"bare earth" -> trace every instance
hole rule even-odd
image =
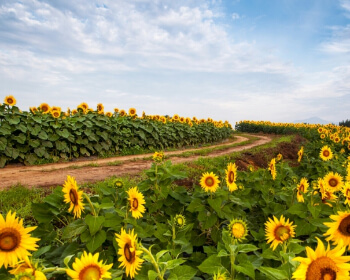
[[[67,177],[67,175],[74,176],[79,183],[83,183],[101,181],[110,176],[119,176],[128,174],[132,175],[151,167],[152,160],[143,159],[152,156],[152,154],[144,154],[140,155],[122,156],[109,158],[65,163],[60,163],[30,166],[10,166],[0,169],[0,190],[4,189],[19,183],[30,188],[35,187],[49,187],[63,184]],[[257,135],[253,135],[259,138],[259,139],[250,144],[234,147],[219,151],[214,151],[206,156],[194,155],[187,157],[177,157],[173,155],[179,155],[185,152],[199,150],[202,148],[194,149],[188,149],[169,152],[165,152],[165,155],[172,155],[171,159],[172,163],[180,163],[193,161],[201,157],[204,158],[221,156],[235,152],[249,149],[270,142],[271,138],[267,136]],[[222,144],[210,146],[210,148],[214,147],[231,145],[234,143],[240,143],[249,139],[242,136],[235,136],[234,142],[227,142]],[[117,161],[119,165],[108,165],[108,163],[112,163]],[[91,164],[99,165],[95,167]]]

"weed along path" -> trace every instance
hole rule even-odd
[[[73,162],[49,164],[32,166],[10,166],[0,169],[0,190],[10,187],[19,183],[29,188],[36,187],[49,187],[63,184],[67,177],[67,175],[74,176],[79,184],[100,181],[111,176],[119,176],[128,174],[133,175],[151,167],[153,154],[143,154],[141,155],[121,156],[102,159],[94,159],[77,161]],[[187,149],[165,152],[166,159],[170,158],[173,164],[193,161],[199,158],[214,157],[220,156],[248,149],[265,144],[271,141],[270,137],[263,135],[251,135],[257,138],[253,141],[249,141],[249,138],[242,136],[235,136],[233,141],[207,147],[192,149]],[[197,153],[207,149],[210,151],[205,155],[200,155]]]

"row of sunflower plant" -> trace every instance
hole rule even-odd
[[[148,177],[136,186],[127,187],[124,181],[116,180],[108,185],[98,185],[95,192],[89,194],[81,190],[75,179],[69,175],[63,187],[58,187],[43,202],[32,205],[33,214],[38,226],[23,227],[23,222],[11,211],[0,218],[0,278],[35,279],[74,279],[78,280],[93,279],[213,279],[217,280],[234,279],[271,279],[275,280],[294,279],[349,279],[350,261],[347,251],[350,245],[350,156],[344,142],[321,136],[327,132],[320,128],[317,140],[307,142],[298,152],[298,166],[292,168],[284,158],[282,151],[270,160],[268,167],[255,170],[253,166],[246,171],[239,171],[229,157],[223,158],[215,167],[202,173],[192,187],[179,186],[173,183],[187,179],[187,175],[175,171],[170,161],[165,161],[163,152],[155,152],[152,167],[144,173]]]
[[[115,108],[113,112],[105,112],[103,104],[97,104],[96,110],[89,108],[88,104],[83,102],[75,109],[64,112],[58,106],[49,106],[46,102],[37,107],[31,107],[29,111],[21,111],[16,105],[16,99],[12,96],[6,96],[3,104],[0,104],[0,167],[4,167],[6,163],[15,162],[21,162],[30,165],[43,161],[70,160],[74,158],[93,155],[106,156],[135,152],[145,150],[155,150],[188,146],[222,141],[230,136],[232,132],[232,127],[228,122],[216,121],[210,118],[206,119],[189,118],[181,117],[175,113],[174,117],[154,115],[147,115],[143,112],[142,116],[138,116],[135,108],[130,108],[128,112]]]

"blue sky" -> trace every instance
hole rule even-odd
[[[73,108],[84,101],[94,109],[99,102],[104,103],[106,111],[112,111],[114,107],[127,110],[134,106],[140,115],[144,110],[147,114],[172,115],[176,113],[186,117],[211,118],[218,120],[229,120],[232,124],[241,120],[268,120],[278,122],[290,122],[316,116],[334,123],[350,118],[350,0],[234,0],[228,1],[166,0],[62,1],[26,0],[20,1],[0,0],[0,90],[2,98],[9,94],[16,96],[20,109],[25,110],[44,102],[65,108]]]

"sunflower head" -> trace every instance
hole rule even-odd
[[[322,241],[316,237],[318,243],[315,251],[309,247],[306,247],[307,258],[297,257],[292,260],[301,263],[293,274],[293,278],[297,280],[312,280],[316,279],[329,280],[345,279],[349,279],[350,264],[346,263],[350,261],[350,256],[342,256],[346,248],[341,243],[331,251],[329,244],[326,250]]]
[[[136,109],[134,108],[130,108],[129,111],[129,115],[132,117],[136,115]]]
[[[119,180],[115,180],[114,183],[114,185],[118,188],[123,188],[124,186],[124,185],[123,181]]]
[[[233,239],[234,239],[240,242],[244,240],[248,233],[247,225],[246,222],[240,219],[233,219],[228,226],[228,228],[229,232]]]
[[[327,145],[322,147],[320,153],[320,157],[323,161],[327,161],[333,158],[333,154],[330,148]]]
[[[132,216],[137,219],[143,216],[143,214],[146,210],[144,206],[145,202],[145,201],[144,197],[142,193],[138,191],[137,187],[133,187],[135,188],[132,188],[127,191],[128,195],[128,197],[130,208],[131,213],[132,211]]]
[[[282,215],[279,220],[274,216],[273,215],[273,219],[269,218],[269,219],[265,224],[265,233],[267,241],[267,243],[271,243],[270,248],[271,246],[274,251],[278,245],[283,243],[285,242],[290,238],[295,236],[295,232],[294,230],[296,226],[297,225],[293,225],[292,226],[293,222],[289,222],[289,219],[286,221],[283,215]]]
[[[16,99],[11,95],[7,96],[6,96],[4,100],[4,103],[7,105],[12,106],[16,105]]]
[[[164,152],[160,151],[161,152],[155,152],[152,157],[154,161],[154,162],[159,163],[161,163],[164,159]]]
[[[350,248],[350,212],[343,212],[339,211],[336,215],[331,215],[330,218],[335,222],[328,222],[324,223],[328,228],[327,232],[324,235],[329,237],[325,239],[328,241],[332,240],[333,244],[337,245],[341,240],[344,246],[349,246]]]
[[[335,192],[340,190],[342,189],[344,185],[342,176],[337,173],[331,172],[330,172],[324,177],[324,181],[326,189],[327,190],[331,192]]]
[[[137,270],[139,270],[144,260],[140,258],[142,251],[138,249],[137,238],[137,234],[134,234],[134,230],[127,232],[122,228],[121,230],[121,234],[116,234],[116,240],[118,244],[119,249],[118,250],[118,255],[120,256],[118,260],[121,263],[119,267],[123,267],[126,271],[126,275],[132,278],[137,274]]]
[[[61,111],[55,110],[51,110],[51,113],[52,117],[56,118],[56,119],[60,117],[61,115]]]
[[[235,182],[236,182],[237,176],[237,168],[235,164],[229,163],[226,170],[225,169],[226,177],[226,183],[228,187],[230,192],[237,190],[237,186]]]
[[[9,265],[11,266],[15,266],[19,260],[23,259],[30,255],[30,251],[36,251],[38,246],[36,243],[41,239],[34,238],[30,236],[29,232],[33,231],[37,227],[33,227],[23,228],[23,220],[19,220],[19,218],[16,218],[16,212],[12,213],[9,211],[6,216],[5,220],[0,213],[0,269],[3,265],[6,269]]]
[[[30,110],[33,115],[37,113],[38,112],[38,108],[36,107],[30,107]]]
[[[186,225],[186,221],[185,217],[181,214],[177,214],[174,219],[176,225],[180,228],[182,228]]]
[[[213,280],[226,280],[228,279],[225,273],[223,273],[217,272],[219,273],[214,273],[213,278]]]
[[[298,162],[301,162],[302,157],[304,153],[304,147],[302,146],[298,152]]]
[[[277,175],[276,166],[276,159],[274,158],[270,161],[268,169],[270,172],[273,180],[275,180]]]
[[[304,202],[304,199],[303,194],[308,192],[309,184],[306,178],[302,178],[297,186],[297,198],[298,202]]]
[[[281,161],[283,157],[284,156],[280,153],[279,153],[276,158],[278,160],[276,161]]]
[[[41,111],[43,114],[47,114],[49,113],[51,109],[49,105],[46,103],[41,103],[39,107]]]
[[[220,181],[219,182],[218,176],[211,172],[209,173],[207,172],[203,174],[201,179],[200,182],[201,187],[207,192],[216,192],[217,188],[218,189]]]
[[[73,269],[66,269],[66,273],[74,280],[88,280],[92,279],[96,280],[100,280],[108,278],[111,279],[111,273],[107,271],[110,270],[113,264],[106,265],[103,261],[98,261],[99,257],[99,252],[93,255],[84,251],[80,258],[75,258],[73,265],[72,264]]]
[[[84,211],[83,196],[82,198],[83,192],[84,191],[79,191],[79,188],[75,179],[75,178],[68,175],[62,190],[64,194],[64,202],[69,203],[70,207],[68,211],[70,212],[73,210],[74,217],[76,217],[80,218],[81,216],[81,212]]]
[[[127,116],[126,115],[125,109],[124,111],[123,109],[119,111],[119,115],[123,117],[123,116]]]
[[[111,112],[107,112],[104,114],[108,117],[112,117],[113,115],[113,113]]]
[[[97,109],[98,113],[104,112],[104,105],[102,103],[98,103],[97,105]]]

